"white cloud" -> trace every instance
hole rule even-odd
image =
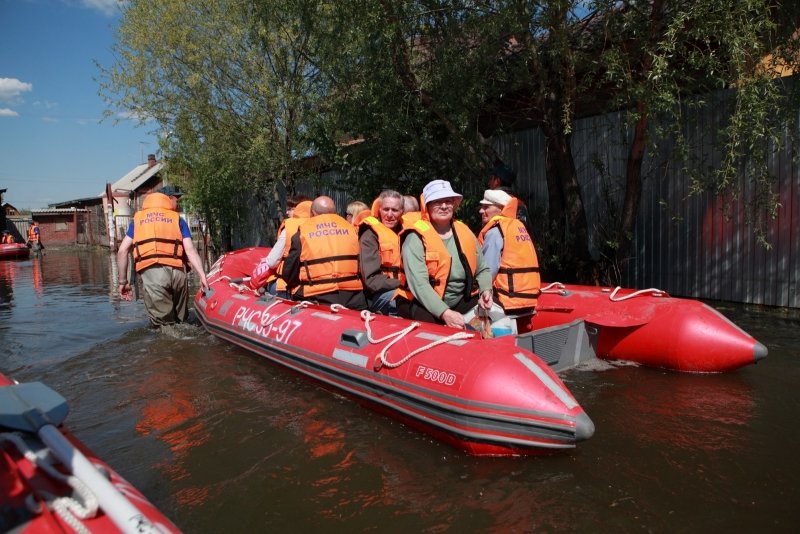
[[[60,105],[57,103],[48,101],[44,100],[46,101],[37,101],[33,102],[33,106],[38,107],[43,107],[46,109],[54,109],[58,107]]]
[[[153,117],[147,114],[134,111],[124,111],[120,112],[117,112],[116,117],[120,120],[128,120],[135,121],[143,123],[147,123],[153,121]]]
[[[17,112],[7,108],[0,108],[0,117],[15,117],[19,115]]]
[[[23,82],[15,78],[0,78],[0,101],[11,101],[15,100],[24,92],[30,91],[33,89],[33,85],[29,83]]]
[[[111,17],[119,13],[121,8],[128,3],[126,0],[80,0],[80,4],[85,7],[96,10],[102,13],[103,15]]]

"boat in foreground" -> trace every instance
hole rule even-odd
[[[597,356],[602,359],[631,361],[648,366],[686,372],[709,373],[731,371],[759,361],[767,356],[767,348],[715,309],[699,301],[672,297],[665,292],[657,289],[638,290],[561,284],[553,283],[543,288],[532,323],[535,329],[548,328],[582,319],[590,333]]]
[[[594,433],[594,424],[548,363],[539,357],[540,350],[548,352],[552,361],[572,361],[589,346],[580,321],[525,336],[482,339],[474,332],[465,332],[430,323],[418,323],[395,317],[374,315],[333,306],[290,301],[255,292],[240,282],[269,249],[249,248],[221,256],[207,276],[210,289],[195,296],[195,311],[208,332],[314,379],[331,388],[475,456],[531,455],[571,448]]]
[[[0,511],[0,531],[31,534],[73,532],[154,534],[180,531],[135,488],[89,450],[61,425],[69,410],[66,399],[40,382],[17,384],[0,373]]]
[[[25,244],[17,243],[7,243],[5,244],[0,244],[0,260],[11,259],[27,259],[30,254],[30,250]]]

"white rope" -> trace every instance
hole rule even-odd
[[[360,315],[365,322],[368,339],[371,343],[376,344],[397,336],[401,337],[405,335],[409,332],[418,327],[421,323],[414,321],[407,327],[397,332],[391,333],[379,339],[373,339],[371,328],[369,324],[376,316],[368,310],[363,310]]]
[[[389,362],[386,358],[386,354],[391,347],[409,333],[421,324],[418,322],[413,322],[407,327],[378,339],[373,338],[369,322],[374,319],[375,315],[366,310],[361,312],[361,318],[365,321],[365,325],[369,341],[374,344],[393,338],[381,351],[377,356],[374,368],[377,371],[384,366],[388,368],[396,368],[404,364],[416,355],[436,346],[455,340],[474,338],[474,334],[463,332],[456,332],[448,336],[443,337],[412,351],[400,360],[396,362]]]
[[[655,297],[668,296],[666,292],[662,290],[655,288],[651,288],[639,290],[627,295],[620,297],[615,298],[616,294],[621,288],[621,286],[617,286],[612,292],[609,297],[609,300],[613,302],[618,302],[633,298],[645,294],[651,293]]]
[[[389,368],[396,368],[410,360],[414,356],[436,346],[456,340],[473,338],[475,334],[463,332],[455,332],[455,333],[436,340],[407,354],[404,358],[397,362],[391,363],[386,360],[385,355],[389,348],[395,343],[400,340],[403,336],[398,336],[385,347],[378,356],[380,360],[381,364]]]
[[[288,308],[281,313],[271,318],[267,323],[263,324],[264,328],[270,326],[279,319],[288,314],[289,314],[298,309],[307,307],[312,302],[306,301],[302,301],[297,304]],[[268,312],[272,307],[284,301],[280,300],[276,300],[263,311]]]
[[[57,497],[47,492],[39,491],[38,495],[47,503],[48,508],[52,510],[74,530],[80,534],[88,534],[89,530],[78,520],[96,517],[99,506],[97,498],[84,482],[75,476],[63,474],[55,468],[50,455],[45,458],[39,456],[30,448],[20,436],[14,433],[2,433],[0,437],[0,442],[4,441],[14,445],[21,455],[29,462],[35,465],[51,477],[72,488],[73,492],[80,500],[71,497],[63,496]],[[28,501],[28,508],[35,513],[41,513],[34,501]]]
[[[566,286],[562,283],[558,282],[553,282],[542,288],[540,290],[541,293],[557,293],[565,289]]]

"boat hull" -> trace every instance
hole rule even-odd
[[[551,327],[568,323],[578,318],[583,319],[596,339],[595,351],[599,358],[632,361],[643,365],[679,371],[705,373],[731,371],[759,361],[768,355],[766,347],[710,306],[695,300],[670,297],[665,292],[654,290],[639,291],[575,285],[554,284],[552,288],[545,291],[541,296],[532,322],[534,329]]]
[[[26,533],[74,532],[74,528],[48,504],[56,499],[77,498],[73,488],[35,465],[10,441],[4,439],[0,445],[0,500],[3,504],[2,526],[13,532]],[[147,498],[106,463],[100,459],[62,425],[60,432],[70,445],[81,452],[95,468],[105,475],[110,482],[149,523],[146,528],[142,527],[142,532],[179,533],[179,529],[164,516]],[[81,519],[74,516],[70,517],[71,522],[78,523],[91,533],[117,533],[122,531],[101,508],[95,516]],[[35,433],[17,431],[13,433],[32,452],[41,458],[54,458],[53,454]],[[0,373],[0,390],[15,383]],[[32,502],[40,508],[38,513],[30,512],[29,506]],[[0,426],[0,433],[5,437],[12,433]],[[55,467],[60,472],[66,472],[63,465],[56,463]]]
[[[21,259],[27,259],[30,255],[30,249],[25,244],[16,243],[12,244],[0,244],[0,260]]]
[[[261,296],[234,281],[248,273],[266,249],[247,249],[222,256],[209,274],[210,291],[196,294],[195,311],[208,332],[315,380],[366,405],[475,456],[529,455],[568,449],[592,435],[595,426],[552,369],[535,354],[516,345],[514,336],[484,340],[441,325],[412,323],[400,318],[362,314],[355,311]]]

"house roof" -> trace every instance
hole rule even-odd
[[[86,198],[75,199],[61,202],[53,203],[48,204],[48,208],[70,208],[79,204],[83,205],[90,204],[96,204],[101,201],[96,197],[84,197]]]
[[[147,163],[141,164],[135,167],[125,175],[111,185],[111,191],[135,191],[144,184],[151,178],[164,168],[162,163],[158,162],[151,166]],[[104,197],[106,193],[104,192],[97,196]]]
[[[68,214],[72,214],[76,212],[81,213],[85,213],[89,211],[88,209],[80,208],[76,208],[53,208],[35,209],[31,210],[31,215],[53,215]]]

